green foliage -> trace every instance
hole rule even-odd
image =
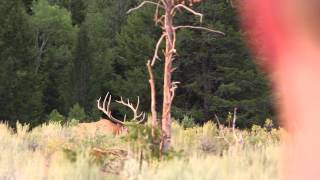
[[[181,121],[180,120],[181,125],[185,128],[191,128],[195,126],[195,122],[193,117],[188,117],[190,116],[185,115]]]
[[[70,60],[72,57],[72,52],[74,47],[78,29],[77,27],[72,26],[71,14],[65,9],[56,5],[51,4],[46,0],[40,0],[38,1],[34,1],[32,8],[33,13],[30,17],[30,22],[33,27],[33,36],[35,43],[36,58],[34,71],[36,72],[38,76],[42,77],[42,83],[45,87],[43,91],[44,95],[43,103],[45,107],[45,112],[48,113],[53,109],[57,109],[65,114],[66,114],[73,103],[71,105],[70,98],[71,88],[67,88],[70,85],[69,72],[71,64]]]
[[[68,119],[70,120],[74,119],[82,121],[86,119],[87,117],[87,116],[83,108],[78,104],[78,103],[74,105],[70,110],[68,114]]]
[[[146,6],[142,10],[129,15],[125,24],[121,27],[121,31],[116,35],[115,42],[118,45],[113,48],[113,52],[109,55],[113,62],[113,66],[116,73],[111,87],[113,94],[117,96],[134,97],[144,97],[139,99],[142,109],[146,109],[146,108],[150,102],[150,96],[145,94],[149,94],[148,73],[147,75],[146,61],[152,57],[157,39],[160,35],[160,31],[154,24],[152,17],[155,8]],[[161,96],[161,82],[162,67],[157,65],[155,67],[154,72],[156,80],[157,96]],[[159,108],[160,104],[158,104]]]
[[[32,126],[39,124],[43,114],[42,95],[42,87],[39,81],[40,77],[36,76],[33,72],[34,64],[34,59],[35,54],[32,48],[34,44],[32,37],[31,27],[28,20],[28,16],[26,13],[22,3],[20,0],[2,0],[0,3],[0,25],[0,73],[1,71],[0,80],[0,106],[1,108],[0,119],[7,120],[12,127],[15,126],[15,122],[18,120],[23,123],[29,122]]]
[[[82,107],[92,120],[101,117],[96,108],[96,99],[109,91],[116,97],[123,96],[130,98],[140,96],[142,110],[148,111],[150,104],[148,77],[145,65],[147,60],[152,58],[156,43],[161,34],[161,30],[154,25],[153,18],[155,6],[146,6],[128,15],[127,10],[137,4],[138,0],[125,1],[121,0],[22,0],[1,0],[0,5],[0,72],[0,105],[1,109],[0,118],[8,121],[12,127],[18,119],[22,122],[30,122],[32,127],[41,123],[50,112],[55,108],[65,116],[76,102]],[[178,69],[173,75],[173,79],[181,82],[172,107],[173,117],[184,120],[184,115],[194,118],[194,123],[203,124],[216,113],[224,124],[228,118],[228,114],[234,107],[238,107],[238,127],[247,128],[254,124],[263,125],[265,118],[272,118],[277,123],[273,116],[271,99],[268,85],[263,76],[254,65],[243,40],[234,8],[226,0],[206,1],[192,7],[204,14],[204,20],[202,26],[210,27],[225,32],[226,36],[219,36],[206,32],[195,30],[180,30],[177,35],[177,50],[178,54],[175,58],[174,65]],[[158,103],[156,109],[161,109],[163,63],[157,61],[154,70]],[[176,16],[175,25],[184,24],[198,25],[194,18],[188,15],[183,17],[179,12]],[[116,107],[114,113],[118,115],[123,112]],[[193,126],[189,119],[184,126]],[[160,50],[159,56],[163,58]]]
[[[61,123],[65,121],[65,117],[59,113],[55,108],[49,115],[48,118],[49,122],[54,122]]]
[[[273,121],[271,119],[267,118],[264,124],[264,128],[265,128],[269,131],[271,131],[274,126]]]
[[[160,129],[153,129],[150,125],[138,124],[134,122],[127,122],[124,126],[128,128],[128,135],[125,136],[126,141],[130,142],[131,148],[135,153],[140,153],[140,152],[144,153],[145,158],[159,158],[160,156],[160,151],[159,147],[160,147],[161,136]]]
[[[75,119],[69,119],[66,124],[69,126],[75,126],[79,124],[81,122],[79,120]]]
[[[176,73],[175,79],[181,82],[181,86],[177,92],[174,105],[175,107],[173,112],[176,118],[180,118],[185,114],[191,115],[198,122],[204,122],[216,114],[224,120],[228,119],[228,114],[234,107],[238,107],[238,127],[250,127],[250,124],[258,124],[263,125],[264,119],[272,116],[271,100],[266,81],[261,73],[256,69],[243,40],[242,34],[238,26],[237,18],[234,10],[227,1],[221,0],[215,1],[205,1],[194,8],[204,14],[204,19],[203,26],[223,31],[227,35],[223,36],[218,36],[207,32],[192,30],[182,30],[177,33],[177,50],[179,54],[176,62],[179,69]],[[178,16],[177,24],[185,24],[187,19]]]

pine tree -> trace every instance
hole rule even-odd
[[[206,1],[196,8],[205,14],[204,22],[207,26],[222,29],[226,35],[222,37],[217,38],[205,32],[200,32],[182,31],[178,35],[178,50],[181,52],[177,58],[178,66],[177,78],[182,82],[181,87],[178,91],[177,99],[175,105],[174,115],[181,118],[186,114],[195,118],[198,123],[202,123],[207,120],[214,118],[215,114],[222,119],[226,119],[228,112],[232,112],[234,107],[238,107],[238,120],[237,124],[242,127],[247,127],[251,124],[262,124],[266,118],[272,116],[272,107],[269,90],[263,75],[258,71],[250,57],[237,22],[235,11],[227,2],[222,1]],[[185,19],[179,19],[179,21],[185,21]]]
[[[44,96],[43,103],[46,115],[54,109],[58,110],[65,115],[68,111],[70,107],[74,104],[71,100],[69,93],[70,87],[70,82],[69,73],[71,64],[72,52],[74,48],[78,28],[72,25],[71,14],[64,8],[50,3],[46,0],[39,0],[34,2],[32,6],[33,14],[29,17],[33,28],[33,37],[35,44],[36,55],[35,58],[34,72],[41,77],[44,88],[43,92]]]
[[[2,120],[8,120],[10,125],[14,125],[17,120],[21,122],[27,122],[33,125],[37,124],[41,118],[42,110],[41,98],[42,99],[41,85],[39,82],[39,77],[35,75],[33,70],[35,54],[33,50],[33,41],[31,32],[31,28],[28,23],[28,18],[22,3],[20,0],[3,0],[0,3],[0,61],[1,64],[0,69],[1,74],[0,77],[0,105],[1,109],[0,118]]]

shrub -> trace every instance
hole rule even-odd
[[[75,119],[82,121],[86,119],[87,116],[83,108],[77,103],[70,109],[70,110],[68,114],[68,120]]]
[[[180,121],[181,125],[185,128],[191,128],[195,126],[194,118],[191,116],[184,115],[183,119]]]
[[[55,108],[49,115],[48,118],[49,122],[56,122],[60,123],[64,121],[65,119],[65,117],[59,113]]]
[[[77,126],[75,125],[79,124],[79,120],[75,119],[70,119],[72,120],[68,120],[67,125],[68,126]]]

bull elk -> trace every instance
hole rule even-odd
[[[126,115],[124,116],[124,120],[121,121],[113,116],[110,107],[112,96],[108,92],[104,99],[104,100],[101,105],[101,96],[97,101],[97,108],[105,114],[108,118],[109,119],[101,118],[99,121],[90,123],[81,123],[76,126],[77,129],[83,131],[83,130],[96,133],[94,132],[100,131],[98,132],[116,135],[117,135],[129,132],[127,127],[125,127]],[[131,121],[140,124],[144,122],[145,118],[145,113],[143,112],[138,113],[139,103],[139,98],[138,96],[138,101],[136,105],[132,104],[128,98],[126,103],[121,96],[121,99],[116,101],[116,102],[129,108],[133,113],[133,117]]]

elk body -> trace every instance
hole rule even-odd
[[[117,123],[115,123],[108,119],[103,119],[103,118],[96,122],[86,123],[81,123],[76,126],[76,128],[84,133],[84,132],[88,132],[97,133],[95,132],[110,134],[114,135],[118,135],[129,132],[128,131],[127,129],[124,125]]]
[[[112,112],[110,108],[111,100],[111,96],[108,92],[101,105],[100,98],[97,101],[97,108],[105,114],[108,118],[109,119],[102,118],[98,121],[97,122],[85,123],[81,123],[76,126],[76,129],[82,133],[88,132],[93,133],[99,132],[100,133],[111,134],[115,135],[126,134],[128,133],[128,129],[129,128],[125,127],[125,123],[124,123],[126,119],[122,120],[119,120],[112,115]],[[117,101],[116,102],[125,106],[129,108],[133,113],[133,117],[131,121],[135,122],[139,124],[144,122],[145,117],[145,113],[144,112],[138,113],[139,103],[139,98],[138,96],[138,101],[136,105],[133,105],[128,98],[127,102],[124,102],[122,97],[121,96],[121,100]]]

